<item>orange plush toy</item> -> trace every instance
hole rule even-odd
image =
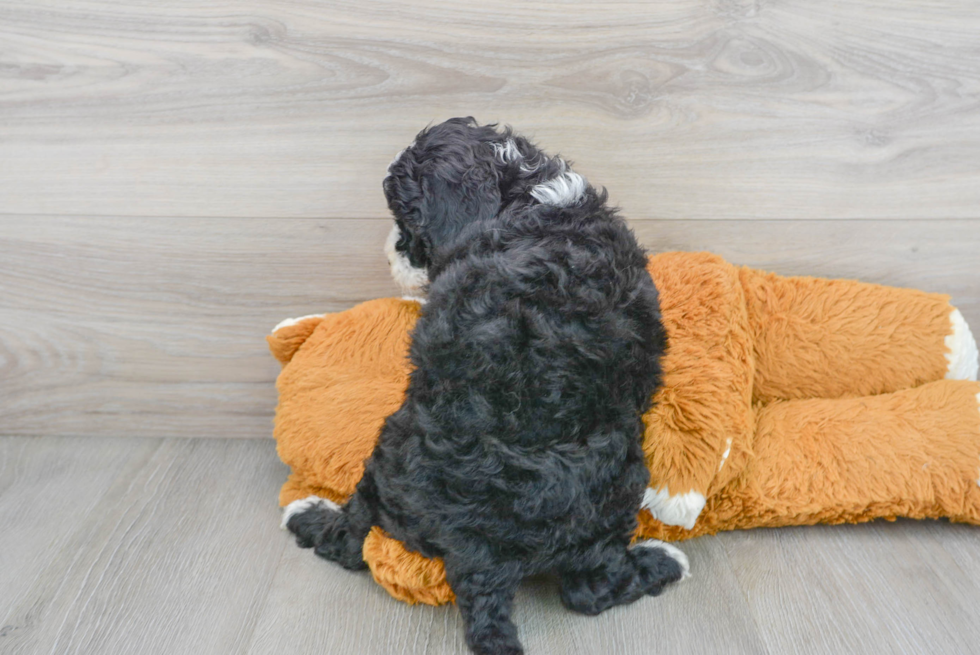
[[[783,277],[734,266],[708,253],[669,253],[651,257],[648,268],[658,289],[670,347],[663,362],[664,384],[645,418],[644,447],[652,479],[643,501],[637,538],[673,541],[724,530],[821,523],[863,522],[878,518],[938,518],[980,524],[980,386],[977,382],[977,348],[966,322],[946,296],[847,281]],[[411,331],[421,306],[412,300],[384,299],[364,303],[347,311],[283,322],[267,340],[283,367],[277,384],[280,395],[275,427],[279,455],[293,470],[279,496],[282,507],[316,494],[341,504],[354,490],[386,416],[400,406],[410,371],[406,355]],[[377,581],[400,600],[438,604],[453,600],[438,560],[426,560],[375,528],[364,543],[364,557]]]

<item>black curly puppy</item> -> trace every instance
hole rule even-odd
[[[403,407],[388,417],[355,494],[342,509],[326,501],[299,501],[288,508],[285,521],[300,545],[350,569],[363,569],[362,542],[374,524],[422,555],[444,558],[447,577],[465,619],[467,642],[476,653],[523,653],[510,613],[515,591],[523,577],[544,571],[557,571],[566,607],[589,614],[652,594],[686,574],[687,560],[679,550],[656,541],[629,546],[648,476],[641,447],[642,419],[660,380],[659,358],[667,346],[655,288],[645,268],[646,255],[625,223],[606,203],[606,199],[558,157],[548,157],[524,138],[467,119],[453,119],[423,131],[391,164],[383,187],[396,223],[387,246],[393,273],[412,296],[426,292],[427,300],[413,333],[410,356],[414,366]]]

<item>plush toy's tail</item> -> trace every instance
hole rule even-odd
[[[303,548],[314,548],[315,553],[319,556],[338,563],[349,570],[361,570],[368,567],[363,559],[362,545],[367,532],[355,529],[347,506],[341,507],[329,500],[316,496],[310,497],[292,502],[284,509],[281,527],[288,530],[296,536],[297,545]]]

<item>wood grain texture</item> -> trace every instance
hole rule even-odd
[[[65,545],[75,533],[84,527],[117,478],[134,476],[159,447],[159,442],[150,440],[74,440],[59,438],[0,438],[0,591],[0,653],[10,653],[6,646],[17,641],[21,632],[47,620],[50,598],[40,599],[30,596],[38,580],[57,590],[60,575],[46,575],[53,561],[65,556],[64,566],[70,566],[70,553],[65,552]],[[7,614],[15,606],[28,608],[18,620]]]
[[[350,573],[295,547],[289,535],[279,530],[275,491],[286,475],[270,441],[0,437],[0,654],[159,655],[202,652],[211,655],[258,655],[286,653],[357,653],[361,655],[466,655],[461,622],[455,607],[408,606],[392,599],[364,573]],[[693,577],[660,595],[589,618],[562,609],[553,579],[533,578],[520,587],[514,615],[528,653],[536,655],[647,655],[652,652],[714,654],[977,653],[980,631],[974,610],[980,601],[980,566],[975,527],[936,522],[904,522],[757,530],[704,537],[680,545],[691,558]]]
[[[345,309],[363,300],[397,294],[379,246],[391,224],[386,220],[233,219],[53,217],[0,217],[0,430],[0,434],[48,435],[270,437],[278,365],[268,353],[263,336],[283,318]],[[968,220],[900,221],[639,221],[632,222],[639,238],[653,250],[713,250],[733,262],[787,274],[850,278],[950,293],[969,323],[980,326],[980,258],[976,257],[978,222]]]
[[[528,653],[582,654],[611,653],[626,655],[650,653],[654,643],[658,651],[668,645],[671,653],[766,653],[718,539],[704,539],[685,545],[700,583],[678,585],[657,598],[647,598],[592,618],[566,611],[560,603],[556,580],[542,576],[524,582],[515,601],[514,619]],[[248,655],[319,652],[342,653],[467,654],[462,623],[455,607],[408,606],[394,601],[366,574],[353,574],[319,560],[310,551],[286,550]]]
[[[138,216],[377,217],[385,211],[379,185],[387,162],[427,123],[457,114],[507,122],[573,159],[592,181],[606,186],[630,214],[640,218],[977,218],[980,199],[980,21],[974,0],[880,0],[822,5],[804,0],[692,0],[645,2],[454,3],[450,2],[258,0],[233,7],[221,2],[113,3],[95,0],[3,0],[0,4],[0,196],[4,213]]]
[[[14,560],[16,583],[26,591],[0,599],[0,616],[4,616],[0,650],[3,654],[62,653],[239,653],[251,637],[250,627],[261,610],[286,540],[277,525],[276,488],[286,473],[269,441],[232,442],[212,440],[72,440],[33,439],[26,449],[43,450],[55,442],[60,448],[61,471],[53,471],[35,454],[42,472],[29,505],[21,510],[39,518],[32,530],[4,531],[4,541],[22,540],[48,557]],[[66,527],[48,517],[62,511],[63,498],[41,493],[46,480],[58,476],[76,503],[92,507]],[[115,452],[126,449],[141,466],[92,473],[76,463],[100,452],[111,463]],[[7,448],[18,448],[17,440],[5,439]],[[99,484],[105,491],[92,493]]]
[[[0,432],[23,434],[83,434],[125,436],[269,436],[275,399],[274,380],[280,366],[268,354],[264,337],[282,318],[344,309],[366,298],[395,295],[379,246],[388,228],[382,221],[231,220],[163,219],[47,219],[33,218],[0,218],[0,390]]]
[[[960,567],[942,545],[949,538],[954,543],[966,537],[976,543],[976,528],[937,522],[903,522],[853,526],[821,526],[750,531],[728,534],[723,541],[735,574],[770,653],[980,653],[980,629],[974,608],[980,589],[976,564]]]

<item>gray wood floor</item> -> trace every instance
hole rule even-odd
[[[269,440],[149,439],[7,437],[0,440],[0,653],[167,654],[181,653],[461,654],[466,652],[455,607],[407,606],[388,597],[366,574],[351,574],[297,548],[278,527],[277,489],[286,474]],[[699,539],[682,545],[692,560],[694,577],[661,595],[591,618],[567,613],[560,605],[552,580],[528,580],[517,598],[516,617],[529,654],[770,653],[980,653],[980,549],[975,528],[932,522],[900,522],[868,525],[749,531]]]

